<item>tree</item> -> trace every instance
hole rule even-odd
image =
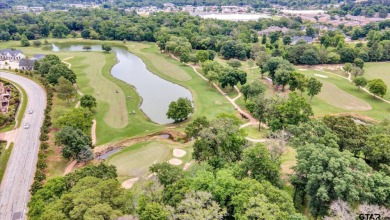
[[[308,80],[305,76],[304,74],[296,72],[292,72],[290,79],[288,83],[289,85],[289,89],[292,91],[299,90],[302,97],[302,94],[305,90],[307,86]]]
[[[291,181],[295,189],[294,200],[298,200],[297,195],[304,197],[306,193],[309,198],[309,205],[311,214],[315,217],[326,215],[332,201],[339,199],[357,204],[366,201],[370,196],[370,176],[366,174],[371,172],[370,167],[366,165],[362,159],[354,158],[352,154],[347,151],[341,153],[338,149],[326,147],[322,145],[317,145],[312,144],[298,148],[297,164],[294,168],[295,172],[291,179]]]
[[[90,151],[90,147],[92,146],[91,137],[83,133],[83,131],[77,128],[76,128],[68,126],[65,127],[55,134],[56,144],[60,146],[62,146],[62,154],[64,158],[69,159],[73,158],[74,159],[79,159],[83,160],[90,157],[78,157],[81,156],[85,156],[80,154],[80,152],[87,153],[85,152],[86,148]]]
[[[266,119],[267,113],[267,111],[270,104],[270,100],[269,99],[265,99],[263,95],[259,95],[254,97],[253,98],[246,102],[245,106],[253,116],[257,118],[259,122],[259,127],[258,125],[259,132],[261,129],[261,125],[263,122],[263,124],[267,122],[267,117]]]
[[[275,186],[281,187],[283,185],[280,176],[280,163],[279,159],[272,158],[267,147],[262,144],[256,144],[244,150],[242,160],[239,164],[240,168],[240,173],[241,177],[248,177],[255,179],[260,182],[266,180],[273,184]]]
[[[243,131],[239,129],[234,120],[229,118],[222,118],[211,121],[210,126],[205,128],[200,131],[198,137],[193,145],[194,149],[192,157],[199,162],[204,161],[208,162],[210,165],[216,168],[221,167],[225,164],[237,161],[241,159],[241,156],[247,142],[244,135]]]
[[[361,69],[365,68],[364,67],[364,61],[360,58],[355,58],[354,63],[355,65]]]
[[[199,62],[203,63],[204,62],[207,60],[209,60],[210,56],[209,51],[203,50],[201,50],[197,52],[196,56]]]
[[[166,187],[167,186],[177,181],[183,177],[183,171],[179,168],[166,162],[164,163],[160,163],[152,165],[149,169],[150,172],[155,173],[156,173],[157,179],[158,177],[160,183]]]
[[[172,214],[174,219],[187,219],[200,220],[209,219],[222,220],[226,213],[225,209],[220,208],[219,204],[212,199],[212,194],[208,192],[196,191],[198,192],[191,192],[186,194],[184,199],[178,204],[176,209]]]
[[[350,72],[355,78],[358,76],[362,76],[364,74],[364,70],[359,67],[355,66],[353,66]]]
[[[287,35],[283,37],[283,44],[286,45],[290,45],[292,43],[292,39],[291,36]]]
[[[368,88],[371,93],[375,95],[374,96],[378,95],[378,96],[382,97],[386,94],[387,90],[387,86],[382,79],[373,79],[375,80],[371,80],[368,84]]]
[[[221,71],[221,75],[219,78],[219,82],[221,83],[221,87],[224,88],[225,88],[229,85],[233,90],[233,87],[239,83],[243,86],[246,82],[246,77],[247,75],[245,71],[240,70],[232,68],[224,68],[222,72]]]
[[[261,45],[262,43],[263,45],[266,44],[267,40],[267,38],[266,34],[263,34],[262,37]]]
[[[367,132],[368,134],[367,128],[363,125],[357,125],[352,118],[345,116],[325,116],[322,121],[339,137],[338,144],[340,151],[347,150],[354,153],[354,155],[359,155],[364,146],[367,139]]]
[[[90,109],[90,110],[95,107],[97,106],[96,98],[91,95],[83,95],[80,100],[80,106],[86,108]]]
[[[175,102],[176,101],[171,102],[169,106],[168,111],[166,114],[169,119],[173,119],[175,122],[179,122],[184,120],[188,118],[190,114],[194,113],[194,109],[191,102],[188,98],[180,98]]]
[[[278,68],[275,73],[275,83],[278,85],[282,85],[282,91],[284,92],[285,89],[285,85],[290,81],[292,73],[292,71],[288,69],[282,68]]]
[[[377,169],[378,169],[380,164],[389,164],[390,162],[390,139],[389,134],[388,134],[384,132],[380,132],[382,133],[377,133],[371,134],[368,138],[365,146],[363,151],[366,159],[370,165]]]
[[[345,63],[343,67],[343,70],[348,73],[349,72],[352,70],[353,66],[351,63]]]
[[[272,57],[264,63],[261,70],[263,72],[268,72],[271,79],[274,80],[275,76],[275,73],[277,69],[283,66],[286,69],[290,70],[294,70],[294,68],[289,61],[285,60],[281,57]]]
[[[205,128],[210,126],[210,122],[208,120],[205,116],[201,116],[194,119],[194,121],[188,124],[185,129],[185,133],[187,138],[197,138],[199,135],[201,130]]]
[[[54,124],[58,127],[61,128],[65,128],[63,127],[70,126],[82,130],[85,134],[89,134],[92,124],[93,114],[88,110],[81,108],[75,108],[70,111],[56,119]]]
[[[270,43],[273,44],[279,40],[279,33],[277,32],[271,32],[269,35],[270,39]]]
[[[287,130],[290,135],[289,143],[292,147],[297,148],[304,146],[308,144],[321,144],[327,147],[338,148],[339,137],[321,120],[312,119],[304,123],[301,123],[297,125],[291,125],[287,126]]]
[[[88,29],[84,29],[81,33],[81,37],[86,39],[90,38],[91,31]]]
[[[240,61],[236,59],[231,59],[227,61],[227,64],[232,67],[234,68],[238,68],[242,66],[241,61]]]
[[[240,90],[244,97],[244,99],[246,102],[248,98],[255,97],[259,95],[264,93],[266,89],[265,86],[257,81],[255,81],[249,84],[248,83],[242,86]]]
[[[169,212],[161,205],[159,203],[153,202],[154,203],[150,203],[146,204],[145,208],[140,214],[139,220],[167,220],[168,218]]]
[[[37,41],[33,41],[33,45],[36,47],[40,47],[42,44],[43,43],[39,40],[35,40]]]
[[[316,34],[314,29],[310,26],[309,25],[306,29],[306,35],[310,37],[313,37],[314,38]]]
[[[311,77],[308,82],[307,86],[308,92],[309,97],[310,95],[310,101],[311,101],[313,97],[321,92],[321,89],[323,84],[319,81],[316,79],[312,77]]]
[[[60,64],[56,64],[52,66],[50,66],[48,73],[46,76],[46,77],[49,82],[50,83],[54,85],[58,84],[58,80],[61,76],[68,80],[72,83],[75,83],[76,81],[76,76],[74,72],[68,68],[65,64],[61,63]]]
[[[102,50],[107,51],[105,52],[109,52],[113,49],[112,48],[111,46],[107,44],[103,44],[102,46]]]
[[[310,105],[306,100],[306,99],[300,96],[295,92],[289,94],[288,99],[275,98],[271,100],[269,106],[266,111],[266,119],[270,128],[274,131],[282,129],[289,125],[296,125],[300,123],[305,122],[309,120],[309,116],[313,115],[312,109]]]
[[[299,59],[302,64],[313,65],[319,64],[320,60],[320,58],[317,52],[312,49],[308,49],[307,51],[306,49],[300,58],[301,59]]]
[[[359,76],[361,77],[356,77],[353,81],[354,83],[358,88],[359,91],[361,86],[363,89],[368,83],[367,79],[363,78],[365,77]]]
[[[58,79],[58,84],[56,87],[57,95],[60,99],[67,100],[69,106],[70,102],[70,99],[74,97],[76,93],[75,89],[72,83],[66,79],[62,76]]]
[[[21,41],[21,46],[26,47],[30,46],[30,43],[25,35],[22,35],[21,38],[20,43]]]

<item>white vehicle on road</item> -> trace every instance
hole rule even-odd
[[[28,114],[32,114],[33,112],[32,108],[31,110],[30,108],[28,111]]]
[[[29,122],[28,124],[27,122],[24,127],[26,129],[28,129],[30,126]]]

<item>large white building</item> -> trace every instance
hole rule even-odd
[[[25,59],[26,57],[22,52],[21,50],[3,49],[4,50],[0,50],[0,60],[4,60],[15,61]]]

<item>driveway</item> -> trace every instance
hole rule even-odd
[[[39,140],[40,132],[44,117],[44,110],[46,106],[46,94],[43,88],[39,85],[31,80],[18,75],[4,72],[0,72],[0,78],[4,78],[16,82],[26,91],[28,98],[27,109],[33,109],[33,114],[29,114],[26,112],[20,125],[20,129],[15,132],[13,149],[10,157],[7,166],[0,188],[0,219],[14,220],[19,219],[27,219],[27,204],[30,198],[30,194],[29,190],[34,178],[40,142]],[[23,129],[26,123],[30,124],[29,129]]]

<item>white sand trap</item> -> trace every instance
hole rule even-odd
[[[132,187],[134,183],[138,181],[139,179],[137,176],[136,178],[132,178],[127,180],[122,183],[122,187],[126,189],[128,189]]]
[[[330,77],[320,74],[314,74],[315,76],[323,78],[328,78]]]
[[[174,149],[173,152],[173,156],[176,157],[180,158],[184,156],[186,153],[186,151],[181,149]]]
[[[175,158],[172,159],[167,162],[173,165],[181,165],[182,164],[182,160]]]

